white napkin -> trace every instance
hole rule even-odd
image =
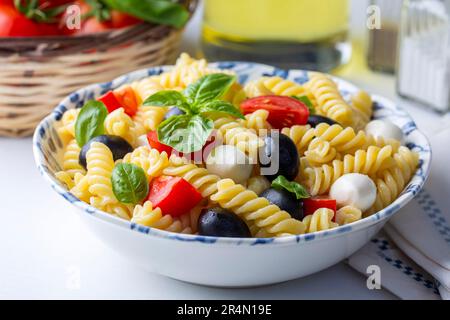
[[[366,273],[367,266],[371,264],[378,264],[381,269],[381,281],[385,288],[404,299],[435,299],[438,291],[442,299],[450,299],[450,147],[450,130],[446,130],[431,138],[433,154],[431,173],[424,189],[418,194],[414,200],[393,217],[383,230],[389,235],[390,241],[383,233],[349,259],[349,264],[360,272]],[[386,241],[388,249],[383,250],[377,245],[381,241]]]

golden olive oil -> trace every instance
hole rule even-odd
[[[340,65],[349,55],[350,46],[346,45],[348,26],[348,0],[205,0],[202,49],[206,57],[211,60],[246,60],[278,65],[284,67],[298,67],[328,71]]]

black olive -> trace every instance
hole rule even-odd
[[[262,151],[260,149],[260,166],[263,168],[261,174],[265,176],[271,181],[281,175],[292,181],[297,175],[299,171],[299,167],[300,163],[299,156],[296,146],[292,140],[287,136],[278,132],[273,132],[264,138],[265,144]]]
[[[294,194],[283,189],[279,190],[274,188],[269,188],[262,192],[259,196],[265,198],[271,203],[278,206],[281,209],[287,212],[294,218],[298,220],[302,220],[304,216],[303,211],[303,205],[301,200],[298,200]]]
[[[229,210],[218,207],[203,209],[198,221],[198,231],[200,235],[208,236],[229,237],[252,237],[249,229],[245,222],[235,214]]]
[[[176,107],[172,107],[165,115],[163,119],[166,120],[173,116],[181,115],[185,114],[185,112]]]
[[[132,152],[133,148],[126,140],[121,137],[112,135],[101,135],[93,138],[84,145],[79,155],[79,164],[86,169],[87,164],[86,161],[86,155],[89,149],[92,142],[99,142],[104,144],[112,151],[114,161],[121,159],[128,153]]]
[[[330,125],[338,124],[337,122],[327,117],[318,115],[310,115],[307,122],[311,127],[315,127],[321,123],[326,123]]]

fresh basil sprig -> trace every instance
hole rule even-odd
[[[137,204],[147,197],[149,190],[149,186],[146,175],[143,169],[137,165],[126,163],[120,163],[115,165],[112,173],[111,180],[113,191],[114,194],[119,201],[126,204]]]
[[[290,181],[288,180],[283,176],[278,176],[272,183],[272,187],[276,189],[280,190],[284,189],[291,193],[295,194],[295,195],[298,200],[301,199],[310,198],[310,196],[307,190],[300,184],[294,181]]]
[[[174,148],[176,150],[183,153],[188,153],[198,151],[204,146],[214,127],[213,121],[207,117],[214,113],[218,113],[230,115],[234,117],[244,119],[242,113],[232,104],[228,102],[220,100],[233,84],[235,80],[234,76],[219,73],[205,76],[189,86],[183,92],[171,91],[160,91],[149,97],[144,102],[144,106],[156,106],[161,107],[174,106],[185,112],[185,114],[171,117],[160,124],[158,128],[158,137],[159,141]]]
[[[89,101],[82,107],[75,123],[75,137],[77,142],[80,147],[82,147],[91,139],[104,133],[104,121],[107,116],[108,111],[104,103],[99,101],[93,100]]]
[[[105,3],[111,8],[131,15],[145,21],[172,26],[179,28],[183,27],[189,19],[189,13],[187,9],[180,4],[170,0],[101,0],[101,2]]]
[[[309,110],[310,115],[315,113],[315,109],[310,99],[306,96],[293,96],[291,97],[302,102],[306,105]]]

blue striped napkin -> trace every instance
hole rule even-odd
[[[381,286],[403,299],[450,299],[450,156],[450,130],[446,130],[431,138],[431,143],[433,154],[431,173],[424,189],[411,202],[392,218],[381,233],[362,249],[348,259],[349,264],[358,271],[366,274],[368,265],[379,265],[381,273]]]

